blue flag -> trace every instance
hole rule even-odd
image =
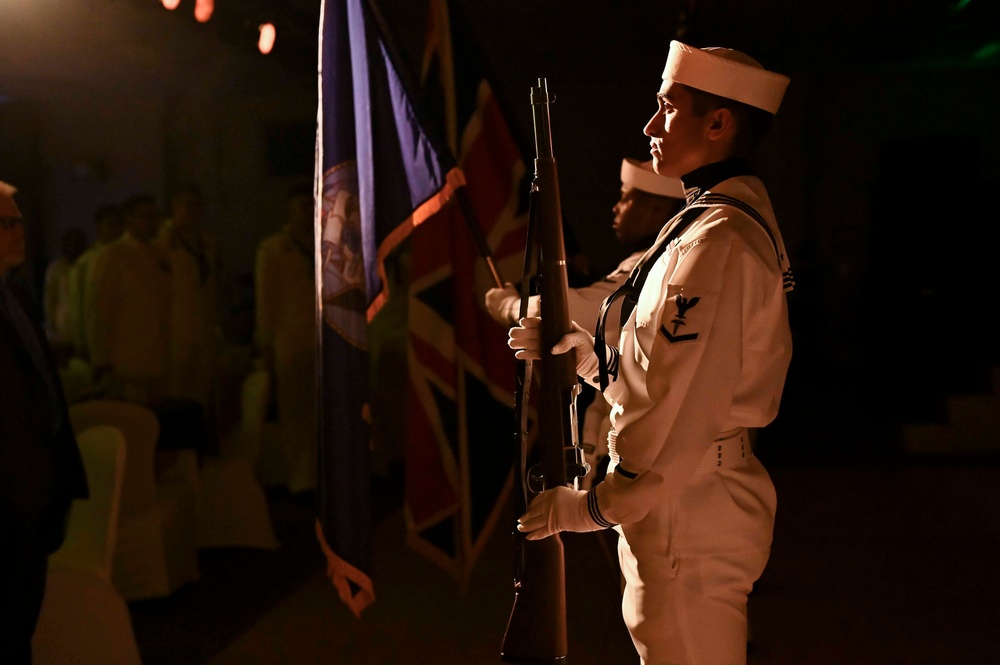
[[[317,146],[317,188],[322,198],[317,226],[318,342],[321,346],[319,423],[318,536],[328,561],[328,573],[343,600],[357,617],[375,598],[370,572],[370,540],[372,524],[370,485],[370,450],[371,436],[368,325],[389,297],[383,260],[417,226],[438,213],[465,181],[448,150],[438,151],[423,130],[375,12],[366,0],[324,0],[320,49],[320,113]]]

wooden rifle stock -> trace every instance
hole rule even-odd
[[[575,350],[554,356],[549,350],[572,328],[568,310],[568,285],[556,162],[553,156],[549,110],[550,100],[546,79],[539,79],[538,86],[531,89],[536,152],[534,180],[532,186],[520,316],[525,317],[529,293],[528,282],[536,248],[538,256],[542,327],[542,369],[539,378],[538,440],[539,465],[526,473],[526,401],[531,379],[531,362],[518,365],[518,393],[514,410],[518,419],[517,451],[519,488],[516,508],[520,517],[534,495],[559,485],[576,485],[577,476],[583,471],[582,454],[577,437],[576,398],[579,392],[576,370]],[[558,534],[536,541],[528,541],[515,528],[515,600],[501,649],[502,662],[532,664],[565,663],[567,655],[565,580],[563,543]]]

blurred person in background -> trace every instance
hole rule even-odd
[[[196,401],[200,406],[205,417],[212,413],[218,341],[218,244],[214,236],[203,228],[205,198],[200,186],[189,184],[177,190],[171,200],[171,217],[162,224],[155,242],[167,255],[170,267],[171,295],[169,314],[169,346],[168,393],[169,397]]]
[[[72,294],[70,280],[75,264],[87,248],[87,238],[81,227],[72,227],[61,234],[59,242],[59,253],[49,264],[45,273],[43,293],[43,307],[46,333],[50,343],[62,363],[73,351],[72,332],[72,319],[70,315],[71,298]]]
[[[286,197],[286,218],[280,231],[262,240],[257,251],[255,278],[256,308],[255,344],[262,364],[272,375],[280,438],[285,465],[285,484],[292,493],[313,491],[316,483],[316,310],[314,260],[314,197],[311,183],[291,188]]]
[[[99,207],[94,213],[95,241],[79,257],[71,267],[68,277],[70,291],[67,316],[73,350],[76,357],[89,361],[89,354],[87,350],[85,325],[86,317],[85,311],[86,289],[94,259],[101,251],[121,236],[124,231],[124,220],[120,206],[112,204]]]
[[[167,255],[160,246],[154,243],[161,223],[161,215],[154,196],[136,193],[122,204],[126,232],[96,256],[86,288],[85,316],[86,336],[95,380],[106,396],[155,407],[167,393],[167,372],[171,294],[170,265]]]

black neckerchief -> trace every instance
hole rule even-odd
[[[720,183],[734,177],[754,174],[748,161],[740,157],[699,167],[682,178],[688,205],[667,223],[667,230],[660,243],[635,266],[626,281],[602,303],[595,332],[595,351],[599,365],[598,381],[602,392],[608,387],[610,375],[617,375],[618,356],[617,349],[611,348],[612,358],[608,360],[605,330],[608,310],[616,299],[623,298],[619,323],[620,328],[624,326],[636,304],[651,267],[674,239],[680,236],[690,223],[701,214],[699,207],[694,207],[700,197]]]
[[[727,160],[706,165],[694,170],[681,178],[685,191],[688,206],[700,196],[723,181],[738,176],[751,176],[755,175],[748,161],[743,158],[734,158]]]

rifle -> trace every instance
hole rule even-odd
[[[550,350],[564,335],[572,331],[568,310],[568,284],[556,163],[553,156],[549,108],[551,102],[546,79],[538,79],[538,86],[531,88],[536,153],[534,178],[529,197],[528,237],[522,279],[520,317],[526,316],[531,266],[538,262],[542,324],[542,371],[539,384],[538,439],[539,464],[526,473],[527,418],[525,409],[531,380],[531,361],[518,361],[517,391],[515,396],[517,481],[516,504],[517,516],[522,515],[534,494],[559,485],[576,485],[577,477],[587,473],[577,435],[576,398],[580,391],[576,373],[575,351],[553,356]],[[564,554],[562,541],[558,534],[536,541],[529,541],[515,529],[514,603],[501,649],[502,662],[528,664],[565,663],[567,652]]]

